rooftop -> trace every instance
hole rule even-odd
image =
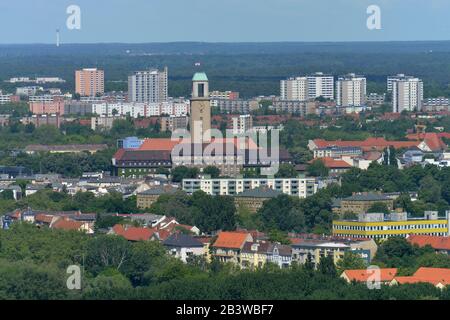
[[[198,72],[194,74],[192,81],[208,81],[208,79],[206,73],[202,72]]]

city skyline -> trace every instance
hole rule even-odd
[[[159,0],[146,1],[134,0],[134,7],[122,0],[88,2],[84,0],[79,0],[75,3],[68,1],[33,1],[20,0],[0,4],[0,29],[9,31],[1,36],[0,44],[56,43],[56,30],[60,29],[60,43],[86,43],[113,42],[136,43],[189,41],[220,42],[240,42],[315,41],[319,42],[334,41],[382,41],[449,40],[447,31],[450,27],[450,23],[446,16],[450,9],[450,2],[443,0],[424,1],[420,0],[364,0],[360,1],[350,0],[328,1],[293,0],[269,1],[263,5],[255,0],[247,0],[244,4],[238,0],[208,2],[204,0],[196,0],[188,3],[180,0],[165,1]],[[368,14],[366,9],[372,5],[378,5],[381,11],[381,30],[368,30],[367,25]],[[69,30],[66,25],[69,16],[66,12],[70,5],[79,5],[81,12],[81,29]],[[21,16],[21,23],[17,24],[17,16]]]

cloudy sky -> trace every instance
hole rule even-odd
[[[121,42],[137,43],[142,42],[198,41],[217,42],[300,41],[369,41],[392,40],[450,40],[450,0],[444,0],[71,0],[0,0],[0,43],[53,43],[55,39],[55,29],[61,29],[62,42],[72,43]],[[68,15],[66,11],[69,5],[78,5],[81,10],[81,30],[69,30],[66,26]],[[367,8],[371,5],[379,5],[381,12],[381,30],[368,30],[366,21],[368,17]]]

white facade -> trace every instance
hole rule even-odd
[[[138,71],[136,72],[128,78],[128,87],[129,89],[128,98],[130,102],[151,103],[155,103],[166,102],[168,99],[168,69],[167,67],[162,71],[155,69],[144,71]]]
[[[358,76],[354,74],[350,74],[345,76],[339,77],[337,84],[337,105],[345,107],[358,107],[362,106],[366,104],[366,78],[362,76]]]
[[[285,80],[281,80],[280,85],[280,94],[282,100],[289,100],[304,101],[308,99],[308,81],[307,77],[295,77],[297,78],[292,78]]]
[[[393,113],[400,113],[405,110],[408,111],[422,111],[423,91],[423,83],[421,79],[415,78],[406,78],[402,79],[396,80],[392,82],[392,93]]]
[[[316,193],[318,189],[318,185],[314,178],[254,178],[256,179],[248,178],[239,178],[235,179],[183,179],[183,190],[189,194],[193,193],[200,190],[210,195],[234,195],[239,194],[247,190],[255,189],[264,186],[281,192],[285,194],[301,198],[305,198]]]
[[[181,103],[170,102],[156,103],[94,103],[92,106],[92,113],[94,114],[112,117],[113,115],[124,116],[128,115],[133,118],[143,117],[160,116],[164,115],[173,116],[185,116],[189,113],[190,105],[188,101]]]
[[[323,97],[329,99],[334,100],[334,78],[332,75],[328,75],[318,72],[314,74],[307,77],[308,95],[308,99],[314,99],[322,96]]]
[[[11,94],[7,94],[5,95],[1,94],[0,97],[0,104],[4,104],[12,102],[11,101],[12,94],[11,96]]]
[[[252,129],[252,125],[253,121],[252,120],[252,116],[249,114],[245,115],[240,115],[232,118],[233,127],[232,125],[233,134],[237,135],[240,134],[244,134],[248,131]]]

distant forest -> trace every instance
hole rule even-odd
[[[175,97],[190,95],[190,79],[197,68],[206,71],[210,80],[212,90],[238,90],[244,98],[262,95],[279,95],[279,80],[288,77],[320,71],[337,75],[351,72],[363,74],[368,78],[368,92],[385,92],[386,76],[398,73],[405,73],[423,78],[425,85],[425,97],[450,96],[450,41],[440,42],[402,42],[314,43],[192,43],[188,42],[141,44],[103,44],[63,45],[58,48],[53,45],[0,45],[0,88],[7,92],[13,90],[13,86],[2,81],[17,76],[59,76],[68,81],[61,88],[72,92],[74,85],[74,70],[83,67],[97,67],[105,70],[106,82],[106,90],[127,90],[127,75],[132,71],[155,67],[169,66],[169,95]],[[198,62],[202,63],[201,67],[193,66]]]

